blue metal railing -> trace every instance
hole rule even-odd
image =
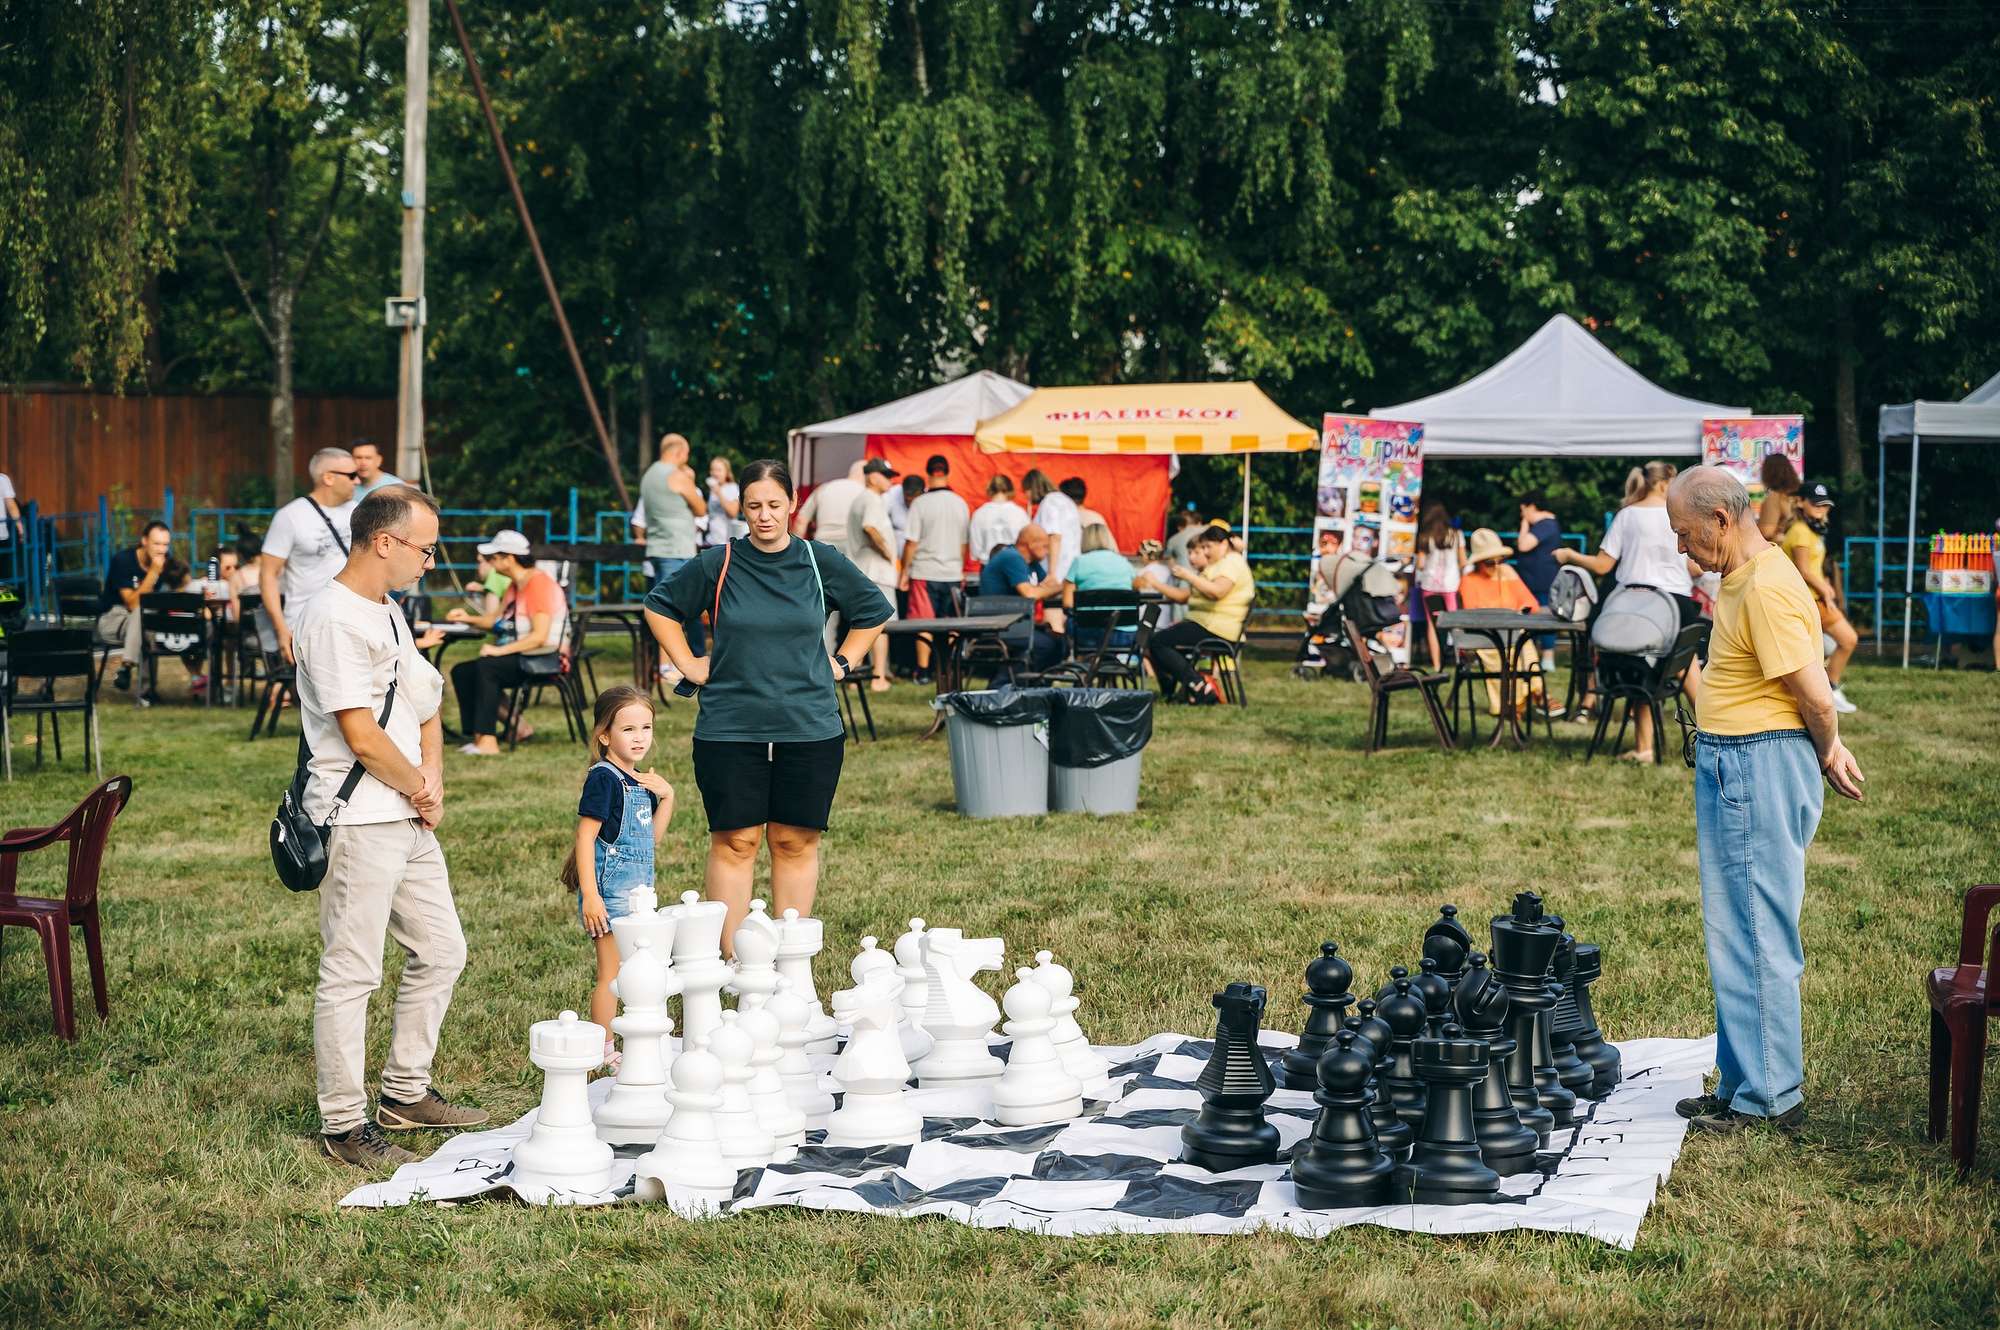
[[[1866,604],[1871,608],[1870,639],[1879,650],[1884,645],[1885,629],[1893,630],[1901,644],[1901,604],[1905,571],[1909,571],[1913,597],[1918,597],[1911,622],[1912,634],[1927,628],[1927,616],[1921,596],[1928,563],[1929,539],[1920,536],[1916,543],[1914,560],[1906,560],[1907,538],[1851,536],[1843,541],[1840,557],[1842,586],[1851,618],[1857,607]]]
[[[1250,538],[1250,552],[1246,557],[1253,563],[1273,563],[1310,566],[1319,555],[1311,546],[1315,531],[1313,527],[1251,525],[1248,529]],[[1258,589],[1287,589],[1304,590],[1309,587],[1309,580],[1294,578],[1266,578],[1260,575],[1257,580]],[[1303,549],[1285,548],[1274,551],[1259,549],[1259,536],[1295,537],[1304,536]],[[1588,551],[1587,535],[1579,532],[1565,532],[1560,538],[1564,544],[1573,546],[1581,551]],[[1284,540],[1276,543],[1288,546],[1294,542]]]

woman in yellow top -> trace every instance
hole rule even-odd
[[[1234,549],[1227,529],[1211,526],[1203,529],[1189,545],[1189,566],[1171,565],[1171,574],[1182,586],[1141,572],[1134,580],[1135,589],[1156,591],[1167,600],[1188,605],[1186,620],[1154,632],[1147,652],[1166,696],[1197,705],[1213,705],[1222,700],[1211,683],[1193,668],[1191,657],[1200,641],[1214,637],[1233,644],[1240,640],[1255,590],[1254,578],[1244,555]]]
[[[1835,642],[1835,648],[1825,667],[1836,711],[1845,714],[1858,710],[1845,696],[1840,687],[1844,669],[1856,648],[1859,636],[1842,611],[1839,594],[1826,573],[1826,534],[1833,505],[1832,493],[1822,482],[1802,486],[1793,503],[1793,518],[1779,543],[1787,558],[1794,564],[1816,599],[1822,630]]]

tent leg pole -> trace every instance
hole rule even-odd
[[[1913,433],[1911,447],[1911,469],[1906,542],[1905,585],[1903,616],[1902,668],[1907,669],[1909,664],[1912,609],[1912,597],[1916,524],[1920,436]]]
[[[1241,532],[1245,545],[1246,555],[1249,547],[1250,537],[1251,474],[1251,455],[1246,453],[1244,457],[1241,524]]]
[[[1882,553],[1885,535],[1886,491],[1886,442],[1878,442],[1878,474],[1876,498],[1877,519],[1874,564],[1875,601],[1873,630],[1876,642],[1876,651],[1879,656],[1883,643],[1883,622]]]

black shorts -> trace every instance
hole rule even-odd
[[[933,616],[943,618],[959,617],[963,611],[963,583],[925,580],[924,584],[931,602]]]
[[[693,740],[693,764],[711,832],[735,830],[775,823],[822,831],[827,828],[844,756],[845,736],[820,741],[770,743]]]

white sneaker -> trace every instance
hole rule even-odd
[[[1831,693],[1833,705],[1838,714],[1850,714],[1858,711],[1858,707],[1846,698],[1841,688],[1835,686]]]

